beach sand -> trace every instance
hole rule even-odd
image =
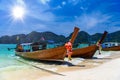
[[[104,58],[103,55],[97,55],[98,58],[81,60],[79,62],[79,57],[77,60],[75,59],[73,59],[73,63],[72,61],[70,62],[76,65],[77,66],[69,66],[65,64],[63,65],[49,65],[52,67],[49,67],[45,68],[44,66],[41,68],[44,68],[51,71],[52,72],[50,72],[36,68],[35,68],[31,66],[26,67],[18,66],[15,70],[14,65],[13,67],[12,65],[13,69],[10,68],[1,70],[0,73],[0,80],[119,80],[120,78],[120,51],[112,51],[108,52],[102,52],[105,53],[111,53],[111,55],[106,55]],[[42,66],[38,65],[36,66],[40,67]],[[75,60],[77,61],[76,63]]]

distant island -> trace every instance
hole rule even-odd
[[[69,40],[72,34],[72,33],[67,37],[66,37],[63,35],[58,35],[52,32],[47,31],[45,32],[40,32],[32,31],[31,33],[27,34],[18,34],[10,36],[7,35],[3,36],[0,37],[0,44],[14,44],[18,43],[17,37],[19,37],[19,41],[22,43],[27,43],[39,41],[42,39],[50,41],[53,41],[55,43],[62,43],[60,42],[64,43]],[[102,35],[102,33],[96,33],[92,35],[91,35],[84,31],[80,31],[78,34],[77,39],[76,37],[75,43],[95,43],[99,40]],[[120,31],[115,31],[117,32],[110,33],[109,32],[107,36],[104,41],[105,42],[120,42]]]

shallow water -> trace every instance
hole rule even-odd
[[[39,62],[41,61],[37,62],[33,61],[29,61],[19,57],[20,56],[15,56],[15,52],[14,49],[11,48],[15,48],[16,44],[0,44],[0,72],[6,71],[10,72],[9,71],[13,70],[13,71],[17,69],[26,68],[32,67],[35,66],[49,70],[54,70],[54,71],[58,69],[54,68],[59,65],[60,64],[62,63],[58,63],[56,62],[57,63],[47,62]],[[10,50],[7,49],[10,48]],[[32,65],[34,66],[31,66]]]

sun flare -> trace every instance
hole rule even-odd
[[[25,13],[25,9],[23,7],[19,6],[16,6],[12,8],[12,16],[16,19],[23,19]]]

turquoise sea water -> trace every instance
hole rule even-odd
[[[16,63],[14,59],[14,49],[8,50],[8,48],[15,48],[16,44],[0,44],[0,68],[1,68],[13,65]]]

